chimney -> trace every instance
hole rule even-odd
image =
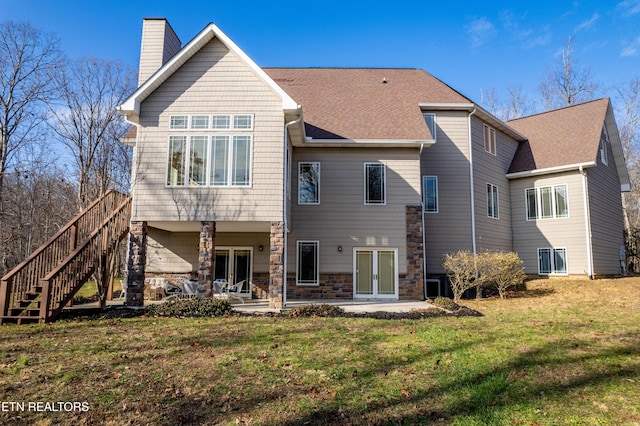
[[[140,56],[138,85],[141,85],[181,49],[181,43],[171,26],[165,18],[144,18],[143,22],[141,46]]]

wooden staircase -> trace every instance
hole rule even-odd
[[[118,242],[127,235],[129,228],[131,205],[131,197],[113,190],[110,190],[84,210],[62,228],[47,242],[35,251],[24,261],[3,277],[0,282],[0,324],[11,322],[20,324],[31,322],[48,322],[54,319],[73,298],[75,294],[95,272],[100,261],[117,249]]]

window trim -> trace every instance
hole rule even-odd
[[[488,124],[483,124],[483,129],[484,147],[485,151],[497,157],[497,137],[496,132],[494,128],[487,125]],[[489,135],[489,140],[487,140],[487,135]]]
[[[537,248],[538,260],[538,275],[546,275],[565,276],[569,274],[568,262],[567,249],[566,247],[543,247]],[[550,272],[541,272],[541,250],[548,250],[550,257],[550,264],[551,268]],[[560,252],[560,251],[564,252],[564,266],[565,270],[562,272],[557,272],[556,264],[556,252]]]
[[[525,215],[527,221],[547,220],[562,219],[566,219],[570,218],[569,203],[569,197],[568,184],[564,184],[546,185],[542,186],[525,188]],[[542,189],[551,188],[551,217],[543,217],[542,206]],[[557,188],[561,187],[565,188],[564,189],[566,208],[566,215],[561,216],[557,215]],[[529,191],[535,190],[536,210],[536,216],[532,218],[529,214],[530,212],[529,203]]]
[[[387,202],[387,190],[386,179],[387,181],[386,164],[383,162],[364,162],[364,205],[380,205],[384,206]],[[378,166],[382,166],[383,173],[382,188],[382,201],[378,202],[372,202],[368,198],[369,194],[368,187],[368,174],[367,167],[373,165]]]
[[[423,193],[423,213],[439,213],[439,199],[438,176],[432,175],[424,175],[422,180],[423,188],[422,187]],[[427,207],[426,195],[427,197],[426,185],[427,179],[433,179],[435,182],[435,210],[428,210]]]
[[[486,185],[487,207],[487,218],[499,220],[499,188],[497,185],[487,182]],[[495,203],[494,207],[495,215],[491,215],[490,205],[490,201],[493,202],[493,197],[489,198],[491,194],[492,196],[495,191]]]
[[[298,240],[296,243],[296,286],[320,286],[320,257],[319,240]],[[300,280],[301,264],[300,265],[301,258],[301,247],[305,245],[310,245],[314,247],[315,251],[315,277],[314,281],[305,282]]]
[[[321,205],[321,162],[315,161],[298,161],[298,205]],[[313,202],[303,202],[300,197],[301,191],[301,169],[303,165],[317,165],[317,179],[316,196],[317,200]]]

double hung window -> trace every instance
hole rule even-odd
[[[484,147],[485,151],[490,153],[496,156],[496,134],[494,129],[484,124]]]
[[[498,189],[499,188],[495,185],[487,183],[486,187],[487,191],[487,217],[498,219],[499,217]]]

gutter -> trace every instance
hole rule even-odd
[[[595,167],[596,165],[595,161],[591,161],[589,162],[579,163],[546,168],[512,173],[506,174],[506,179],[514,179],[526,177],[557,173],[569,171],[575,171],[577,170],[581,172],[585,168]]]
[[[283,242],[283,284],[282,307],[286,307],[287,289],[287,278],[288,248],[288,232],[287,209],[288,200],[287,196],[288,192],[288,179],[290,164],[288,164],[288,155],[289,151],[288,144],[288,128],[294,124],[300,123],[302,119],[302,113],[300,112],[297,119],[291,121],[285,124],[284,129],[283,166],[284,171],[283,176],[283,225],[284,229]],[[297,109],[301,111],[301,107],[299,105]]]

